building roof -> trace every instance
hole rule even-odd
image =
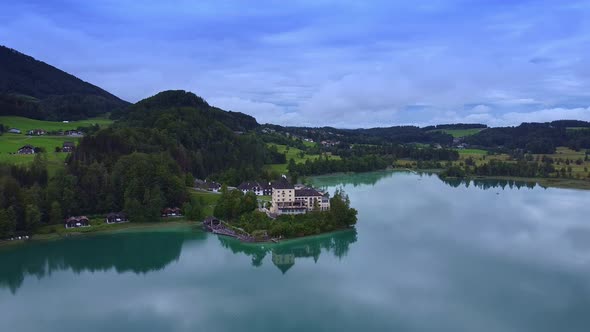
[[[303,197],[313,196],[318,196],[316,197],[324,196],[316,190],[315,189],[311,189],[305,188],[307,189],[303,189],[295,190],[295,197],[300,197],[305,196]]]
[[[283,180],[273,182],[271,185],[273,189],[294,189],[294,186],[287,181],[286,179],[281,179]]]
[[[242,182],[237,188],[240,190],[252,190],[256,188],[259,190],[263,188],[262,187],[258,182],[254,181],[250,182],[250,181],[246,182]]]
[[[221,186],[220,184],[213,181],[207,183],[208,188],[220,188]]]

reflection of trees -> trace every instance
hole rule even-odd
[[[331,187],[335,187],[347,184],[351,184],[355,187],[361,185],[373,185],[383,178],[392,177],[395,172],[393,171],[378,171],[376,172],[358,173],[342,175],[332,175],[322,176],[315,178],[313,182],[315,186],[322,188]]]
[[[242,253],[251,257],[253,266],[261,266],[264,259],[269,252],[272,256],[272,261],[284,274],[294,265],[297,258],[312,257],[316,263],[321,253],[324,252],[331,253],[338,258],[342,258],[346,256],[349,250],[349,245],[357,241],[357,233],[355,229],[350,230],[337,232],[315,237],[295,240],[277,244],[246,244],[234,239],[220,236],[219,239],[223,247],[230,249],[235,254]]]
[[[448,185],[456,188],[462,186],[468,187],[471,185],[484,190],[495,188],[500,188],[505,189],[507,186],[511,189],[515,188],[519,189],[523,188],[527,188],[531,189],[536,187],[538,184],[535,182],[504,179],[468,179],[446,178],[439,178]]]
[[[141,232],[139,233],[126,233],[84,237],[22,246],[17,248],[9,248],[0,254],[0,286],[9,287],[13,293],[20,287],[26,275],[33,275],[41,278],[53,272],[70,269],[77,273],[84,271],[105,271],[113,268],[120,273],[126,272],[143,273],[162,269],[171,262],[179,258],[183,244],[189,233],[191,239],[199,237],[204,239],[205,233],[161,232]]]

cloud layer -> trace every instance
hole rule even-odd
[[[495,125],[512,125],[524,121],[542,121],[566,118],[590,119],[590,24],[587,19],[590,9],[584,2],[526,1],[429,1],[411,5],[401,1],[292,1],[278,5],[270,0],[258,1],[256,7],[241,1],[197,2],[183,0],[142,2],[106,0],[90,3],[67,0],[25,0],[0,4],[0,42],[65,70],[133,102],[167,89],[192,90],[217,106],[254,115],[262,122],[299,125],[327,125],[347,127],[475,121]]]

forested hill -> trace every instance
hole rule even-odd
[[[154,96],[147,98],[136,103],[125,109],[113,113],[111,118],[122,120],[121,122],[130,126],[149,127],[162,126],[162,114],[173,108],[179,109],[184,108],[190,109],[201,114],[209,120],[215,120],[220,122],[232,130],[242,132],[255,129],[259,125],[254,117],[240,112],[225,111],[221,109],[211,106],[203,99],[193,93],[180,90],[169,90],[158,93]]]
[[[51,120],[73,120],[84,119],[125,107],[128,103],[102,89],[54,67],[10,48],[0,46],[0,115],[16,115],[38,119]]]
[[[163,153],[171,157],[182,172],[188,172],[199,178],[214,177],[227,183],[236,184],[243,180],[258,177],[264,164],[273,162],[280,157],[268,149],[259,137],[249,131],[258,125],[255,119],[242,113],[227,112],[211,107],[201,98],[189,92],[181,91],[165,91],[139,102],[120,112],[112,114],[118,118],[111,128],[102,130],[91,136],[84,137],[69,161],[73,171],[84,172],[84,167],[95,162],[103,165],[110,170],[121,157],[136,152],[152,154]],[[80,170],[74,169],[80,165]]]

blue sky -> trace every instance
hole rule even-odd
[[[546,121],[565,118],[590,119],[590,1],[469,1],[465,0],[431,1],[332,1],[324,0],[258,1],[123,0],[83,1],[63,0],[0,1],[0,43],[60,68],[132,102],[168,89],[190,90],[203,97],[213,105],[254,115],[259,121],[279,124],[348,127],[362,127],[460,122],[482,122],[493,126],[517,124],[524,121]]]

